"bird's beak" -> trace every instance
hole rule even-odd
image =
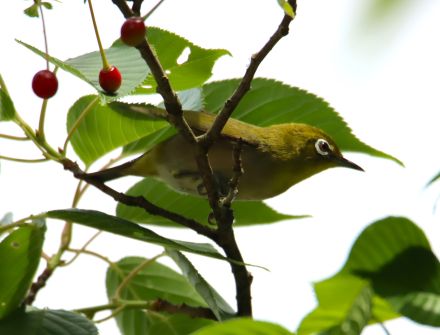
[[[334,156],[333,158],[337,165],[337,166],[349,168],[361,171],[363,171],[365,170],[358,165],[350,161],[342,156]]]

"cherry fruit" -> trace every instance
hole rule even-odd
[[[127,45],[131,46],[135,46],[139,45],[143,41],[145,37],[146,29],[144,22],[141,17],[131,17],[126,20],[123,24],[121,28],[121,40]]]
[[[48,99],[55,95],[57,91],[58,87],[58,81],[54,73],[49,70],[41,70],[34,75],[32,82],[32,88],[35,94],[39,97],[44,99]]]
[[[106,92],[110,94],[114,94],[119,88],[120,87],[122,82],[122,78],[121,74],[118,69],[114,66],[110,66],[109,68],[102,68],[99,74],[99,83],[102,89]]]

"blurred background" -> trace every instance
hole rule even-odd
[[[270,272],[254,268],[253,298],[255,318],[279,323],[294,331],[301,319],[316,305],[312,284],[337,272],[344,263],[353,241],[368,224],[389,215],[406,216],[419,225],[428,236],[435,252],[440,253],[439,212],[434,209],[440,193],[440,183],[426,189],[427,182],[440,170],[439,129],[440,46],[438,42],[440,2],[425,0],[308,0],[298,2],[298,11],[288,36],[279,43],[260,66],[257,76],[273,78],[293,86],[297,86],[322,97],[338,111],[362,141],[401,160],[405,168],[391,161],[347,152],[347,157],[363,167],[366,173],[341,169],[330,170],[303,182],[268,203],[279,211],[291,214],[311,214],[311,218],[237,230],[237,237],[247,262],[268,267]],[[147,22],[176,33],[205,48],[226,48],[233,57],[223,57],[216,63],[212,80],[241,77],[252,54],[258,51],[277,27],[283,14],[275,0],[253,1],[249,0],[231,1],[166,0]],[[40,20],[27,17],[22,13],[31,1],[4,1],[0,6],[0,70],[20,114],[32,125],[37,126],[41,101],[31,91],[31,81],[34,73],[46,67],[44,61],[13,41],[19,39],[39,48],[44,49]],[[0,216],[11,211],[16,219],[48,210],[70,207],[76,183],[70,174],[54,163],[23,164],[0,160]],[[106,303],[104,279],[107,264],[82,255],[74,265],[58,270],[38,297],[35,306],[70,309]],[[50,54],[64,60],[98,49],[87,6],[81,0],[54,4],[54,10],[45,12]],[[59,92],[50,100],[47,118],[47,137],[52,146],[62,146],[66,133],[65,119],[69,107],[82,95],[93,93],[93,89],[70,75],[59,71]],[[127,255],[153,256],[160,252],[158,248],[103,233],[89,248],[116,260]],[[208,281],[234,305],[234,289],[229,267],[220,261],[190,256]],[[118,37],[123,18],[111,1],[96,1],[94,5],[103,43],[106,48]],[[39,153],[28,143],[18,143],[0,139],[0,155],[36,159]],[[400,319],[386,323],[391,334],[438,334],[438,330]],[[113,212],[116,204],[107,197],[90,188],[79,207]],[[46,253],[52,254],[58,246],[62,222],[51,222],[46,239]],[[156,230],[167,236],[182,239],[202,239],[191,232],[163,228]],[[94,232],[89,229],[75,226],[73,246],[80,247]],[[109,321],[99,325],[102,334],[118,334],[115,322]],[[10,123],[0,123],[0,133],[21,135],[19,129]],[[125,190],[135,179],[128,178],[111,183],[116,189]],[[377,325],[365,330],[366,335],[384,334]],[[156,3],[145,0],[145,11]],[[75,157],[71,148],[68,155]]]

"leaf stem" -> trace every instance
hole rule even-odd
[[[12,157],[0,155],[0,159],[17,162],[24,163],[37,163],[44,162],[48,161],[48,158],[32,159],[25,159]]]
[[[93,8],[92,4],[92,0],[88,0],[89,8],[92,20],[95,33],[99,48],[103,66],[103,69],[110,69],[110,65],[107,59],[104,48],[103,48],[99,33]]]
[[[48,44],[47,33],[46,29],[44,16],[43,11],[43,6],[42,6],[40,1],[39,0],[38,5],[41,17],[43,33],[44,39],[45,49],[45,53],[46,67],[48,71],[49,69],[49,61]]]
[[[14,136],[15,135],[1,134],[0,132],[0,138],[9,139],[7,140],[24,141],[28,141],[29,139],[28,137]]]

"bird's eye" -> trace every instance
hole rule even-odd
[[[316,150],[320,155],[325,156],[329,154],[332,150],[332,149],[331,145],[325,140],[323,139],[319,139],[315,142],[315,146]]]

